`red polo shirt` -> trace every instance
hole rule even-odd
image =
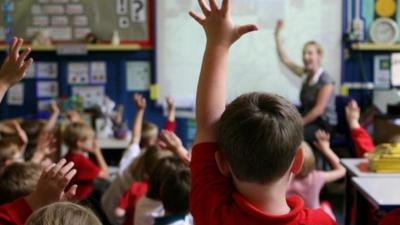
[[[125,209],[126,213],[125,220],[123,224],[126,225],[133,225],[134,223],[134,217],[135,209],[137,202],[148,190],[148,182],[139,181],[138,182],[134,182],[130,187],[128,191],[124,194],[122,198],[120,199],[118,207],[124,209]]]
[[[88,198],[91,193],[93,189],[93,182],[98,176],[101,170],[96,164],[82,154],[76,153],[70,153],[65,156],[65,160],[74,162],[74,167],[77,171],[77,173],[71,181],[67,189],[74,184],[78,185],[77,191],[75,197],[80,200]]]
[[[214,155],[218,149],[216,143],[203,143],[195,145],[193,149],[191,165],[192,185],[190,200],[190,208],[196,225],[221,225],[225,224],[234,225],[234,224],[241,225],[247,224],[258,225],[263,225],[267,224],[272,225],[304,225],[308,224],[313,225],[332,225],[336,224],[331,218],[321,210],[304,209],[304,202],[300,197],[296,196],[288,198],[287,202],[291,210],[288,214],[277,216],[266,213],[256,208],[243,197],[240,193],[236,192],[231,179],[225,177],[220,173],[215,160]]]
[[[375,146],[374,145],[371,138],[368,133],[364,129],[360,127],[360,128],[351,130],[351,136],[354,143],[357,157],[364,157],[364,154],[367,153],[372,152]]]
[[[0,205],[0,224],[3,225],[24,225],[29,216],[32,214],[32,210],[24,198],[20,198],[12,202],[2,205]]]

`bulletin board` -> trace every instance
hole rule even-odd
[[[89,33],[93,33],[101,40],[107,41],[111,40],[113,31],[117,30],[121,41],[128,43],[151,44],[151,22],[152,18],[151,14],[152,10],[151,0],[46,0],[24,0],[22,1],[13,1],[13,5],[12,18],[13,22],[12,31],[14,36],[22,37],[30,41],[34,34],[40,30],[44,29],[48,30],[52,39],[56,42],[63,42],[80,41]],[[0,18],[3,18],[4,11],[0,9]]]

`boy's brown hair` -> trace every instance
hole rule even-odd
[[[164,210],[169,213],[174,215],[183,214],[187,214],[189,211],[189,206],[190,184],[190,172],[189,168],[184,168],[169,175],[162,184],[160,193],[161,195],[161,200],[164,206]]]
[[[15,155],[20,152],[19,146],[16,144],[8,141],[2,140],[0,142],[0,168],[2,168],[6,166],[6,162],[9,160],[14,160]]]
[[[301,178],[307,177],[314,169],[315,171],[315,165],[316,161],[315,156],[310,145],[307,142],[303,141],[302,143],[302,147],[303,151],[304,159],[302,167],[300,173],[295,176]]]
[[[85,123],[81,122],[75,122],[70,124],[69,124],[65,130],[63,136],[64,143],[70,148],[78,147],[77,146],[77,142],[86,140],[88,138],[96,136],[94,131],[90,126]]]
[[[240,96],[227,106],[218,124],[217,133],[218,144],[234,175],[241,181],[254,182],[261,184],[266,184],[275,181],[284,175],[289,168],[294,158],[296,151],[299,147],[303,139],[303,123],[302,118],[295,107],[285,99],[277,95],[258,92],[254,92]]]
[[[34,191],[42,171],[43,170],[41,166],[33,163],[26,163],[14,163],[4,168],[0,174],[0,204],[2,204],[13,201],[20,197],[26,196]]]
[[[160,190],[163,183],[166,178],[171,174],[173,174],[182,169],[187,167],[182,161],[175,156],[170,156],[162,159],[158,162],[151,175],[148,184],[148,188],[147,197],[152,198],[150,199],[160,200]]]
[[[157,138],[158,134],[158,127],[153,123],[146,121],[144,121],[142,125],[142,130],[140,143],[140,147],[148,147],[147,145],[152,138]]]

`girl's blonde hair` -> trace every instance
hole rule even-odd
[[[299,173],[295,176],[301,178],[308,176],[314,169],[315,171],[315,164],[316,162],[314,154],[311,147],[307,142],[303,141],[301,145],[302,149],[303,149],[304,159],[304,160],[300,173]]]
[[[75,225],[79,224],[92,225],[103,225],[93,212],[89,209],[79,205],[69,202],[57,202],[44,207],[34,212],[27,220],[26,225]]]

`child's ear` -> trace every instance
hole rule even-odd
[[[228,164],[223,155],[220,151],[216,151],[215,154],[215,159],[219,169],[222,175],[227,176],[225,177],[230,177],[231,174],[229,165]]]
[[[300,146],[296,151],[293,161],[290,171],[291,172],[295,174],[298,174],[301,170],[303,163],[304,159],[304,155],[303,148]]]

